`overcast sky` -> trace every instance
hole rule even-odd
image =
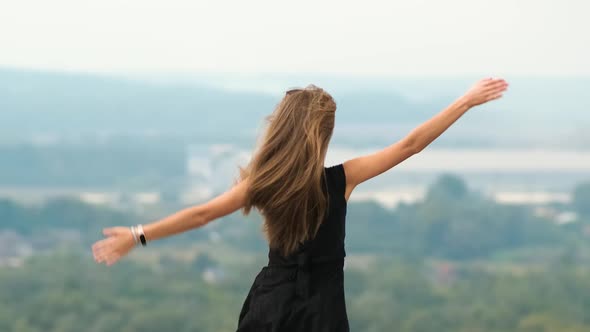
[[[533,75],[590,76],[590,0],[429,0],[382,1],[304,0],[293,1],[265,0],[229,1],[165,0],[55,0],[47,1],[15,0],[4,1],[0,9],[0,66],[114,73],[150,72],[195,73],[320,73],[373,76],[455,76],[494,73],[498,75]]]

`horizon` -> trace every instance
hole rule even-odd
[[[276,96],[293,87],[300,87],[310,84],[324,86],[317,81],[338,85],[337,89],[344,93],[357,92],[374,92],[383,93],[392,92],[414,102],[419,102],[424,100],[449,97],[449,93],[457,92],[459,86],[466,89],[477,80],[486,77],[495,77],[491,75],[476,75],[472,74],[440,76],[433,75],[429,76],[382,76],[367,74],[333,73],[258,73],[220,72],[216,73],[198,72],[187,73],[146,71],[130,73],[119,72],[119,73],[62,69],[32,68],[13,66],[5,66],[0,63],[0,73],[4,72],[67,76],[73,78],[94,78],[109,79],[134,83],[161,86],[189,86],[195,88],[209,88],[222,91],[253,93]],[[547,74],[513,75],[506,79],[511,81],[558,80],[590,80],[590,73],[586,75],[555,75]],[[440,90],[433,95],[427,96],[420,96],[416,91],[416,84],[426,83],[426,88],[430,90],[434,88]],[[403,84],[410,84],[404,88]],[[397,83],[397,86],[390,86]]]

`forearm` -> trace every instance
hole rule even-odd
[[[162,219],[143,226],[145,236],[147,241],[152,241],[187,231],[196,228],[200,227],[208,223],[207,219],[204,212],[203,206],[200,205],[187,208],[179,211],[169,216]]]
[[[223,194],[216,197],[206,203],[184,209],[165,218],[160,220],[143,226],[145,235],[147,241],[151,241],[183,232],[206,225],[207,223],[234,212],[244,205],[246,195],[247,181],[242,181]]]
[[[470,109],[470,107],[465,98],[462,97],[455,100],[455,101],[442,111],[410,132],[406,138],[413,148],[415,152],[419,152],[427,146],[445,131],[466,112]]]

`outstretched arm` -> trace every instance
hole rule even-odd
[[[247,179],[237,184],[228,191],[218,196],[204,204],[191,207],[182,210],[162,219],[143,226],[145,236],[147,241],[152,241],[201,227],[214,220],[234,212],[242,207],[245,201],[247,184]],[[135,242],[129,227],[113,227],[104,229],[103,234],[108,237],[93,244],[92,249],[95,261],[99,263],[103,262],[111,266],[135,247]]]
[[[473,107],[501,97],[508,85],[503,79],[492,79],[488,78],[479,81],[474,85],[463,95],[442,111],[410,132],[406,137],[384,149],[374,153],[349,160],[344,163],[347,184],[345,196],[347,200],[353,189],[359,184],[383,173],[415,154],[421,151],[438,137],[466,112]]]
[[[234,212],[242,207],[244,203],[246,192],[246,182],[242,181],[226,192],[216,197],[204,204],[187,208],[158,221],[143,226],[145,235],[147,241],[151,241],[187,231],[192,229],[201,227],[214,220]]]

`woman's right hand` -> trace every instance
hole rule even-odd
[[[92,246],[92,250],[94,258],[97,263],[104,263],[108,266],[112,265],[125,256],[135,247],[135,243],[130,227],[112,227],[103,229],[103,233],[106,237],[106,238],[96,242]]]
[[[466,102],[469,107],[477,106],[496,99],[501,98],[503,94],[508,88],[508,83],[504,79],[494,78],[487,78],[479,81],[474,84],[463,96],[463,98]]]

